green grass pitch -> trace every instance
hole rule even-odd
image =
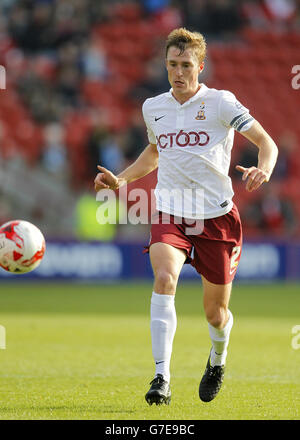
[[[23,283],[2,283],[0,291],[0,324],[6,328],[6,349],[0,349],[0,419],[71,419],[134,420],[270,419],[300,419],[300,350],[292,347],[292,328],[300,323],[300,293],[298,284],[234,285],[230,306],[234,316],[234,326],[231,334],[225,378],[221,391],[215,400],[209,403],[200,402],[198,395],[198,386],[206,364],[210,346],[207,325],[203,312],[201,283],[180,282],[176,298],[178,325],[174,342],[171,369],[172,400],[170,406],[148,406],[144,399],[154,372],[151,349],[149,314],[152,285],[143,283],[107,285]]]

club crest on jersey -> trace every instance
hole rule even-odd
[[[195,118],[197,120],[205,120],[206,118],[204,110],[205,108],[205,104],[203,101],[200,106],[200,109],[197,114]]]
[[[197,116],[194,118],[197,120],[205,120],[206,118],[204,110],[200,110],[199,112],[198,110]]]

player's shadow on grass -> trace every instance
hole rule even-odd
[[[135,410],[123,409],[118,409],[111,407],[96,406],[92,407],[88,405],[84,406],[78,406],[70,407],[65,405],[57,406],[48,405],[40,406],[35,406],[30,405],[26,406],[22,406],[14,409],[10,407],[6,407],[0,406],[0,414],[4,412],[14,412],[22,410],[41,411],[51,411],[62,410],[70,412],[88,411],[92,413],[97,413],[97,412],[105,414],[108,413],[122,413],[131,414],[136,412]]]

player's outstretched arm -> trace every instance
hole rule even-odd
[[[117,176],[110,171],[103,167],[99,165],[98,166],[100,173],[98,173],[94,181],[95,191],[99,191],[103,189],[111,189],[115,190],[126,184],[145,176],[157,168],[158,164],[158,153],[157,148],[155,144],[149,144],[136,160],[136,161],[123,171]]]
[[[257,167],[246,168],[237,164],[236,169],[242,173],[243,173],[242,180],[246,182],[246,190],[251,191],[258,189],[264,182],[268,182],[270,178],[276,163],[278,154],[278,149],[275,143],[268,133],[263,128],[259,122],[255,121],[249,130],[240,133],[251,142],[257,146],[259,150],[258,155],[258,162]]]

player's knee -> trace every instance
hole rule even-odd
[[[174,293],[174,292],[176,288],[177,278],[172,272],[166,270],[160,269],[155,275],[155,279],[156,289],[162,293]]]
[[[222,329],[226,325],[227,317],[227,309],[223,307],[217,307],[206,311],[206,317],[209,324],[218,329]]]

